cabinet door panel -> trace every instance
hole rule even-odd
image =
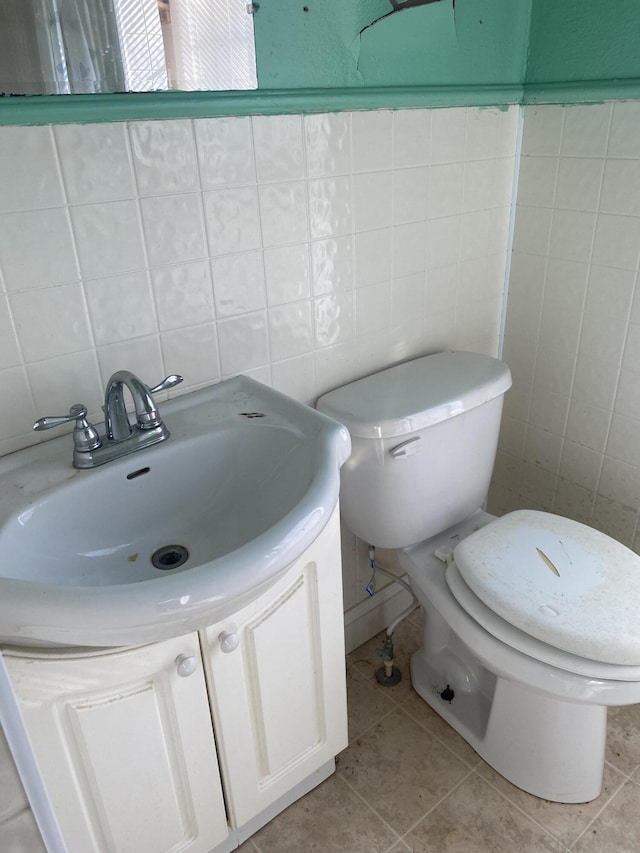
[[[233,827],[241,827],[335,756],[347,743],[341,567],[337,511],[321,536],[274,587],[231,619],[211,627],[203,634],[203,653],[213,710],[219,754]],[[219,638],[226,632],[236,632],[241,640],[235,649],[225,654]]]
[[[199,853],[210,850],[227,837],[228,832],[202,666],[186,679],[177,676],[175,658],[180,654],[200,656],[196,634],[147,647],[105,655],[65,658],[45,654],[35,659],[4,654],[37,760],[70,853],[96,851],[139,853],[144,850]]]

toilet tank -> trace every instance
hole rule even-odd
[[[352,455],[342,468],[340,497],[343,519],[351,531],[369,544],[386,548],[404,548],[433,536],[471,514],[485,503],[495,459],[504,394],[512,384],[509,368],[496,358],[469,352],[441,352],[404,363],[352,382],[320,397],[316,408],[344,424],[352,435]]]

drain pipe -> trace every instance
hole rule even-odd
[[[384,686],[392,686],[398,684],[402,677],[401,673],[398,667],[394,665],[394,649],[392,635],[397,625],[414,610],[418,602],[410,586],[406,581],[387,569],[375,563],[375,546],[369,544],[368,549],[370,566],[372,573],[371,578],[366,588],[367,593],[372,597],[375,593],[375,574],[377,570],[405,588],[411,594],[413,601],[409,606],[390,623],[386,630],[386,638],[382,648],[375,651],[384,661],[383,666],[376,671],[376,680]]]

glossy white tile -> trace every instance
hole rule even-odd
[[[640,100],[630,100],[614,102],[612,111],[610,132],[607,153],[609,157],[621,157],[640,158],[640,142],[637,131],[640,121]]]
[[[423,318],[425,309],[425,273],[418,273],[400,278],[394,278],[391,283],[391,325],[398,325]]]
[[[465,156],[467,160],[490,159],[495,157],[497,153],[498,135],[500,128],[501,111],[496,108],[468,108],[467,111]]]
[[[266,247],[289,243],[297,243],[308,239],[307,204],[306,185],[302,182],[286,182],[262,185],[259,189],[263,244]]]
[[[431,111],[426,109],[412,109],[410,110],[398,110],[393,113],[393,165],[397,168],[412,166],[425,166],[430,163],[431,151]]]
[[[440,110],[433,110],[431,118],[431,164],[442,164],[461,163],[465,158],[465,146],[467,119],[467,109],[462,107]],[[473,158],[473,154],[469,154],[470,158]]]
[[[101,386],[105,387],[110,376],[116,371],[126,368],[136,373],[143,382],[152,387],[171,373],[181,373],[178,365],[164,364],[158,335],[145,336],[97,348],[98,361],[101,377]]]
[[[128,145],[126,123],[105,123],[92,125],[58,125],[53,128],[69,203],[76,204],[118,200],[135,197],[136,192],[133,168]]]
[[[224,318],[264,308],[266,304],[266,297],[263,254],[259,252],[249,252],[216,258],[211,261],[211,268],[217,317]]]
[[[354,332],[354,292],[345,292],[328,294],[314,299],[315,342],[317,347],[325,347],[352,340]]]
[[[392,172],[386,171],[384,172],[373,172],[354,175],[353,181],[354,199],[354,226],[356,233],[385,227],[392,224]]]
[[[0,371],[0,386],[3,394],[7,400],[11,400],[11,405],[0,406],[0,434],[5,440],[31,433],[31,444],[36,440],[31,430],[32,425],[39,415],[36,411],[28,382],[25,366],[18,366]],[[13,447],[5,451],[10,452],[17,447]]]
[[[61,178],[55,154],[51,127],[17,127],[5,127],[0,137],[0,212],[17,211],[59,206],[64,204],[65,200]]]
[[[495,193],[495,160],[466,161],[464,168],[463,189],[462,210],[466,212],[476,210],[493,208]]]
[[[366,286],[381,281],[389,280],[391,276],[392,246],[392,229],[387,228],[355,234],[355,283],[357,287]]]
[[[590,105],[573,105],[565,109],[564,122],[561,145],[561,154],[565,156],[582,157],[603,157],[606,153],[609,136],[612,108],[612,103]]]
[[[163,332],[160,337],[163,358],[168,371],[178,373],[184,377],[184,390],[194,386],[212,383],[220,379],[220,368],[216,324],[212,322],[177,330]]]
[[[526,108],[522,142],[522,155],[553,156],[559,154],[561,142],[565,111],[562,106],[531,106]]]
[[[304,117],[304,130],[307,176],[311,178],[350,174],[351,170],[351,126],[350,113],[329,113],[328,114],[308,115]]]
[[[87,349],[93,345],[81,284],[74,283],[36,291],[25,291],[10,295],[10,305],[25,361],[27,363]]]
[[[354,111],[351,116],[352,128],[353,160],[353,169],[355,173],[373,171],[386,170],[392,167],[392,126],[393,114],[390,110]]]
[[[339,176],[308,181],[310,235],[312,239],[349,234],[352,230],[353,208],[351,178]]]
[[[106,278],[90,280],[85,283],[85,292],[96,347],[149,335],[157,331],[157,324],[148,271],[140,271]]]
[[[311,273],[313,294],[316,296],[325,293],[349,289],[354,286],[354,239],[350,236],[344,236],[315,241],[310,244]]]
[[[315,404],[315,360],[313,352],[308,352],[303,355],[282,361],[273,363],[271,367],[272,384],[274,388],[300,401],[311,405]]]
[[[602,212],[634,216],[640,215],[640,203],[638,196],[640,189],[640,160],[632,159],[626,160],[608,159],[606,163],[602,185],[602,196],[600,202],[600,208]]]
[[[185,118],[171,121],[134,122],[129,125],[133,161],[138,188],[140,195],[156,195],[162,193],[182,192],[198,189],[199,181],[195,143],[191,122]]]
[[[426,220],[427,214],[429,171],[427,167],[418,167],[394,171],[392,184],[393,198],[393,223],[398,224]]]
[[[449,217],[441,219],[433,220],[428,223],[427,236],[427,265],[430,269],[450,265],[459,261],[460,253],[460,243],[461,221],[459,217]]]
[[[261,244],[260,218],[257,189],[250,187],[245,188],[224,189],[205,192],[203,196],[209,251],[212,256],[224,255],[229,253],[247,251],[260,248]]]
[[[148,259],[151,266],[182,262],[208,256],[204,228],[201,194],[190,193],[155,197],[141,198],[141,209]]]
[[[10,311],[8,299],[6,295],[0,293],[0,370],[11,367],[18,366],[21,362],[21,354]]]
[[[39,210],[0,214],[0,266],[5,287],[8,292],[26,290],[78,280],[79,274],[68,214],[64,207]]]
[[[460,163],[450,163],[452,164],[435,165],[431,167],[429,176],[430,182],[428,208],[428,219],[435,219],[459,214],[462,210],[462,194],[464,174],[464,165]]]
[[[398,225],[392,229],[392,272],[394,279],[416,273],[425,272],[427,259],[427,222],[418,222],[404,225]]]
[[[312,306],[310,300],[305,300],[275,307],[269,309],[269,332],[271,361],[279,361],[308,353],[312,349],[313,341],[313,329]]]
[[[264,253],[264,264],[265,268],[267,301],[270,307],[296,301],[308,297],[311,289],[310,280],[309,247],[306,243],[287,246],[267,248]]]
[[[637,269],[640,250],[640,218],[611,215],[600,213],[597,220],[593,248],[592,261],[597,264],[633,270]]]
[[[257,177],[260,183],[276,181],[296,180],[304,177],[304,163],[302,133],[302,117],[298,115],[277,115],[275,116],[253,116],[251,120],[253,131]]]
[[[161,331],[180,328],[212,320],[215,313],[209,261],[205,260],[161,268],[151,271],[151,279],[159,327]]]
[[[388,327],[390,323],[391,301],[391,282],[382,282],[370,286],[359,288],[355,291],[355,336],[372,334]]]
[[[218,335],[220,352],[221,370],[223,376],[228,376],[254,369],[269,363],[269,352],[268,325],[266,311],[258,311],[218,322]]]
[[[101,408],[104,402],[103,390],[99,374],[97,358],[95,350],[85,350],[32,363],[26,367],[35,407],[41,416],[52,414],[64,414],[75,403],[81,402],[86,406],[90,417],[103,421],[104,415]],[[68,398],[61,399],[61,388],[68,389]]]
[[[218,117],[216,118],[195,119],[193,123],[196,141],[201,185],[203,189],[218,187],[252,184],[256,183],[256,174],[250,117]]]
[[[76,206],[70,209],[82,276],[88,278],[94,278],[143,268],[145,264],[144,246],[138,206],[135,200]]]

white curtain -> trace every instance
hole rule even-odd
[[[50,36],[55,49],[59,50],[59,62],[57,66],[57,79],[68,86],[68,93],[124,92],[125,84],[116,20],[112,3],[107,0],[40,0],[50,7]]]
[[[111,0],[0,0],[0,90],[7,92],[34,94],[57,93],[89,93],[123,91],[125,86],[116,20]]]

